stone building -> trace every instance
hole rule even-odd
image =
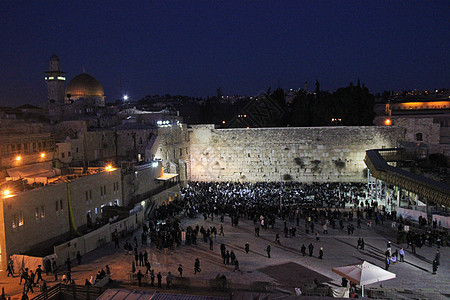
[[[44,250],[58,241],[62,241],[69,236],[78,234],[89,226],[102,216],[102,206],[123,205],[122,193],[121,170],[90,169],[87,173],[73,173],[67,176],[58,176],[50,179],[49,184],[34,184],[10,182],[3,186],[2,202],[0,200],[0,235],[4,238],[0,239],[1,266],[4,267],[9,255],[17,253],[23,253],[39,249]]]

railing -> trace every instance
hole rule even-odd
[[[383,149],[367,150],[364,161],[371,173],[374,177],[381,180],[412,192],[439,204],[450,207],[450,190],[449,186],[443,183],[435,181],[429,178],[422,176],[388,165],[386,161],[380,153]]]
[[[92,286],[76,285],[71,285],[73,284],[68,285],[59,283],[46,291],[32,298],[32,300],[40,300],[61,299],[59,298],[66,299],[94,300],[98,298],[104,291],[109,288],[103,287]],[[61,294],[68,296],[66,297],[61,297]]]
[[[163,181],[163,185],[157,187],[147,192],[134,196],[132,200],[131,199],[131,203],[137,203],[146,199],[148,199],[155,195],[156,195],[179,184],[179,182],[177,181],[173,181],[167,182],[168,181],[164,182]]]

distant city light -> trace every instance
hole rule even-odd
[[[384,123],[386,126],[390,126],[392,123],[390,119],[386,119]]]
[[[20,161],[21,160],[21,156],[17,156],[16,159],[18,161]]]
[[[123,95],[123,100],[126,101],[129,99],[128,95]]]
[[[105,167],[105,171],[109,171],[107,172],[115,170],[112,166],[113,165],[108,165]]]
[[[226,123],[224,119],[222,122],[222,124],[225,124]]]
[[[44,158],[45,157],[45,153],[41,153],[40,156],[42,158]]]
[[[5,190],[4,189],[3,194],[4,197],[8,197],[10,195],[10,191],[9,190]]]

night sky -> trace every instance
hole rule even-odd
[[[134,101],[148,94],[177,94],[202,97],[215,95],[219,86],[225,95],[239,94],[254,95],[271,87],[300,88],[306,80],[310,90],[314,89],[314,80],[319,79],[322,89],[333,91],[359,79],[374,93],[389,90],[450,88],[450,1],[280,1],[98,1],[0,1],[0,55],[2,59],[0,71],[0,106],[15,106],[27,103],[39,105],[45,102],[47,93],[43,72],[48,69],[48,60],[52,54],[58,55],[68,80],[82,72],[83,67],[103,84],[108,103],[120,98],[120,78],[122,78],[123,89]]]

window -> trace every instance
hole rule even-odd
[[[416,141],[422,141],[423,140],[423,136],[422,133],[416,133]]]
[[[179,149],[180,153],[180,156],[182,156],[182,148]]]
[[[71,157],[71,151],[68,151],[68,157]]]
[[[23,212],[21,210],[19,214],[18,226],[23,226],[24,224],[23,216]]]
[[[41,206],[41,218],[44,218],[45,216],[45,211],[44,206]]]
[[[63,151],[61,154],[61,158],[65,158],[65,153]]]
[[[15,213],[12,217],[12,228],[17,228],[18,224],[17,220],[17,216]]]
[[[35,209],[35,218],[38,219],[39,219],[40,215],[39,214],[39,209],[37,206]]]
[[[103,187],[100,187],[100,195],[103,196]]]
[[[93,191],[89,190],[89,198],[92,199],[92,192]]]
[[[76,150],[76,153],[79,153],[79,148],[77,146]]]
[[[98,214],[98,209],[99,208],[95,207],[95,214]]]
[[[60,209],[62,212],[63,208],[63,200],[62,199],[58,200],[60,201]]]

